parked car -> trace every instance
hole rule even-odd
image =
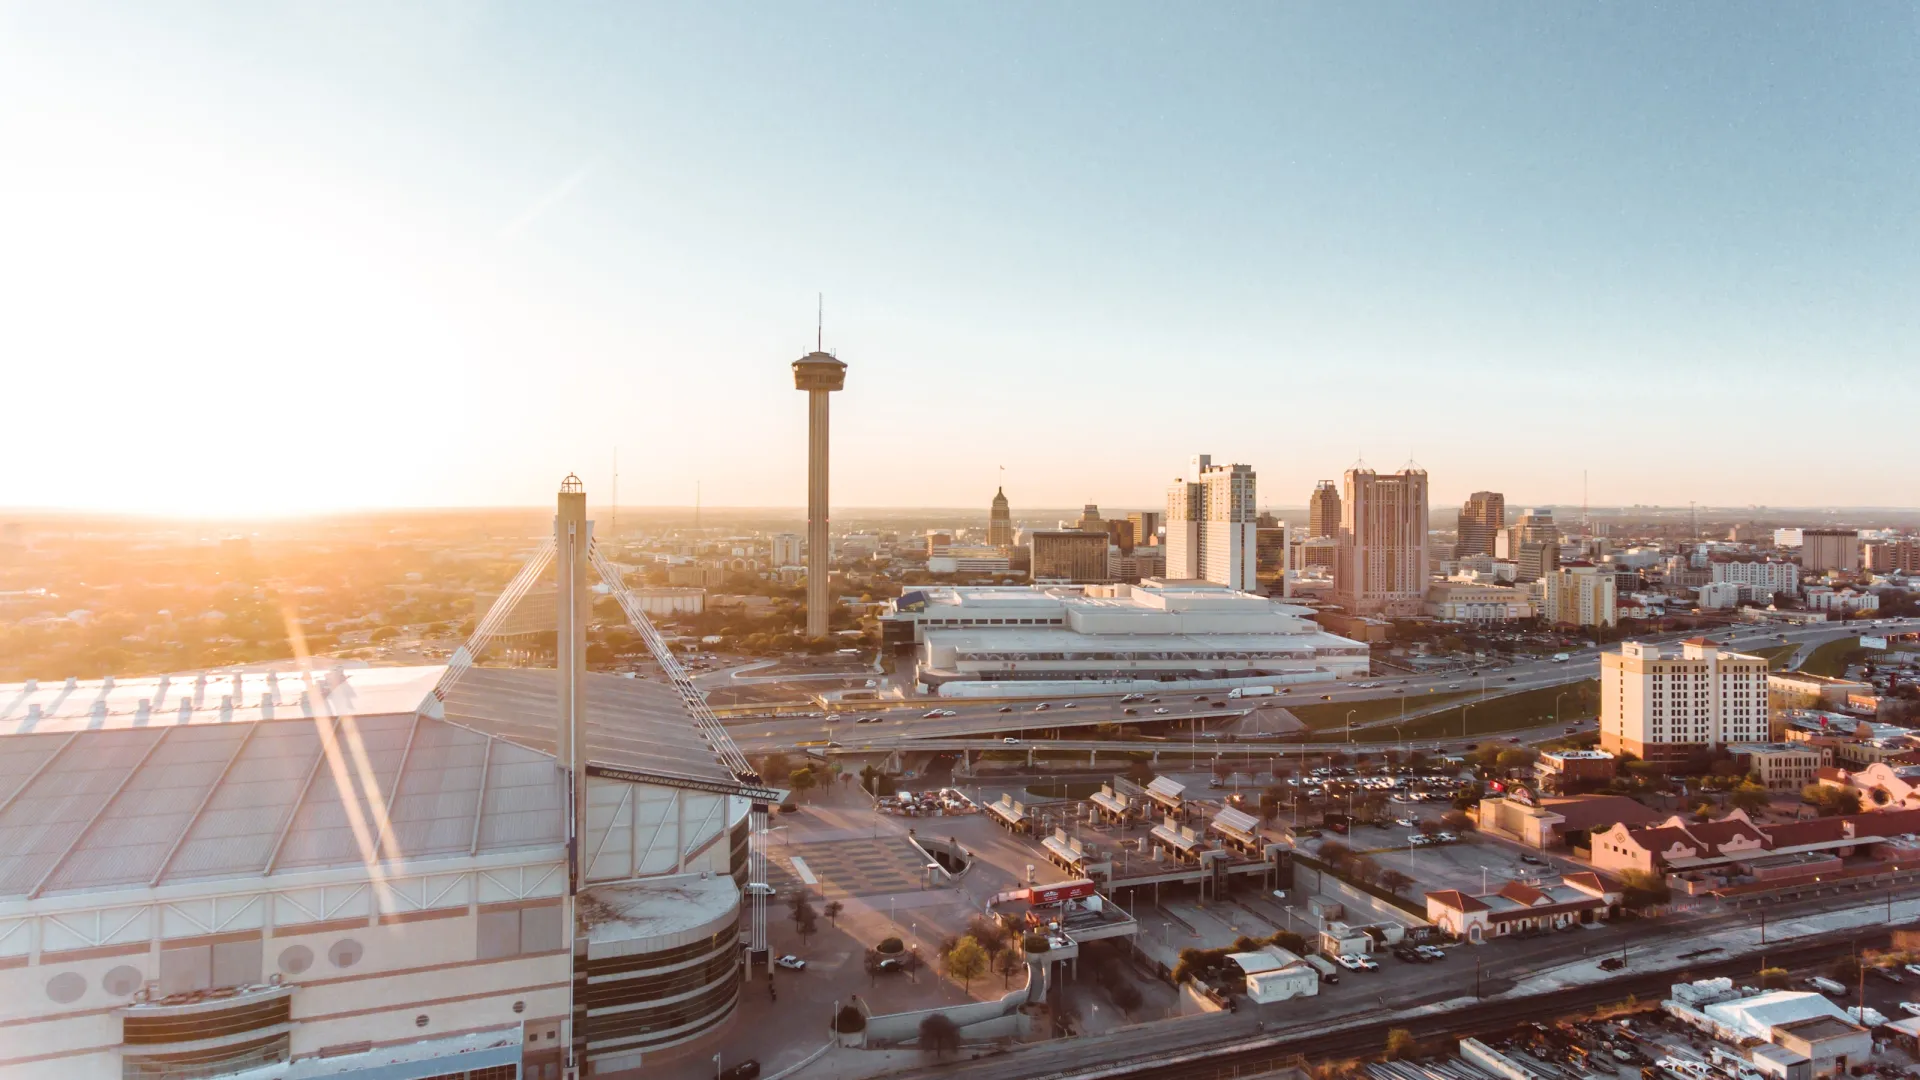
[[[806,968],[806,961],[792,954],[787,954],[775,959],[776,966],[787,970],[800,971]]]
[[[1898,1003],[1898,1007],[1904,1012],[1911,1016],[1920,1016],[1920,1003],[1902,1001]]]
[[[1899,984],[1905,983],[1903,977],[1891,967],[1867,967],[1867,973],[1892,983]]]
[[[1333,956],[1333,960],[1348,971],[1357,971],[1364,970],[1358,957],[1345,954]]]

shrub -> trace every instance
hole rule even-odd
[[[899,937],[887,937],[878,943],[876,951],[885,954],[897,954],[904,951],[904,945]]]
[[[842,1006],[835,1018],[834,1031],[841,1033],[856,1033],[864,1030],[866,1026],[866,1021],[865,1017],[856,1006],[850,1004]]]
[[[1385,1055],[1388,1060],[1397,1060],[1410,1057],[1417,1053],[1418,1047],[1417,1041],[1410,1031],[1404,1028],[1394,1028],[1389,1031],[1386,1040]]]

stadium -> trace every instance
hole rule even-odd
[[[0,1073],[25,1078],[351,1077],[534,1080],[619,1071],[716,1035],[728,1024],[750,965],[765,958],[764,868],[752,841],[783,792],[765,787],[717,723],[611,567],[593,551],[584,494],[571,476],[561,490],[555,530],[447,665],[377,668],[293,664],[270,669],[0,686]],[[596,570],[651,647],[663,679],[635,679],[584,671],[588,570]],[[547,669],[473,667],[491,634],[544,576],[557,595],[558,663]]]

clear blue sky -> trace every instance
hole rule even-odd
[[[984,505],[1004,464],[1014,505],[1154,505],[1194,451],[1257,467],[1263,504],[1294,504],[1360,456],[1381,469],[1418,459],[1443,505],[1484,487],[1526,502],[1575,502],[1587,468],[1595,503],[1920,504],[1912,389],[1920,354],[1920,8],[1907,3],[1767,4],[1123,4],[445,4],[0,4],[0,334],[10,451],[0,457],[0,504],[245,512],[365,505],[540,503],[570,469],[601,493],[618,445],[623,503],[724,505],[796,505],[804,502],[804,406],[785,365],[812,345],[815,292],[826,293],[826,341],[852,368],[833,408],[836,504]],[[1876,449],[1837,452],[1806,441],[1834,429],[1876,432]]]

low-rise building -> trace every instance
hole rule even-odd
[[[1772,791],[1796,792],[1815,782],[1820,769],[1832,763],[1831,750],[1801,742],[1733,743],[1728,748],[1736,765],[1747,773],[1758,777],[1762,785]]]
[[[1479,830],[1542,849],[1568,847],[1578,850],[1588,847],[1592,833],[1621,824],[1643,826],[1662,820],[1663,815],[1626,796],[1611,795],[1541,796],[1518,788],[1482,800],[1477,810]]]
[[[1600,750],[1542,750],[1535,762],[1536,779],[1543,788],[1552,792],[1569,795],[1604,787],[1615,778],[1617,767],[1616,755]]]
[[[1786,712],[1801,710],[1844,707],[1849,694],[1872,691],[1874,687],[1863,681],[1843,679],[1798,672],[1783,671],[1770,673],[1767,678],[1768,708],[1777,726]]]
[[[1259,950],[1229,954],[1227,958],[1240,968],[1244,975],[1247,996],[1254,1002],[1263,1004],[1295,998],[1317,996],[1320,984],[1319,972],[1298,955],[1276,945],[1268,945]]]
[[[1459,890],[1441,890],[1425,894],[1428,921],[1473,944],[1523,931],[1558,929],[1604,921],[1611,906],[1620,902],[1618,891],[1610,891],[1599,875],[1592,873],[1573,873],[1552,885],[1534,885],[1512,880],[1493,893],[1474,897]]]
[[[1455,580],[1431,583],[1427,591],[1425,609],[1429,616],[1447,622],[1482,623],[1504,622],[1530,618],[1533,614],[1532,604],[1526,590],[1501,585]]]

